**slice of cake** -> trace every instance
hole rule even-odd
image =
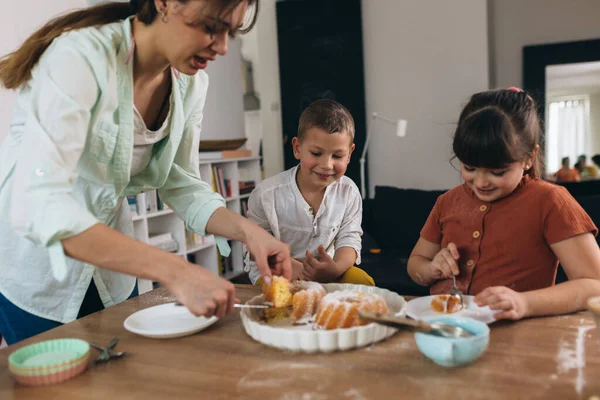
[[[263,292],[265,303],[270,303],[274,307],[263,311],[261,318],[268,322],[291,317],[294,324],[305,324],[311,322],[321,299],[326,295],[326,291],[322,285],[316,282],[299,281],[295,281],[291,283],[283,277],[275,276],[270,285],[263,285]]]
[[[271,284],[263,284],[262,289],[265,303],[269,303],[273,305],[274,308],[280,308],[287,307],[292,305],[292,294],[290,290],[290,282],[286,278],[278,276],[273,276]]]
[[[454,313],[460,311],[462,308],[462,306],[459,299],[454,296],[447,295],[445,294],[434,296],[431,302],[431,308],[435,311],[441,313]]]

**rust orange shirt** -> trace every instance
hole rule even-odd
[[[580,177],[579,171],[577,170],[578,169],[572,168],[567,171],[561,168],[561,169],[557,171],[554,175],[558,183],[559,182],[573,182],[577,181]]]
[[[460,273],[457,277],[457,286],[464,293],[474,295],[491,286],[506,286],[518,292],[534,290],[554,285],[558,260],[549,245],[583,233],[592,232],[595,236],[598,231],[592,220],[565,188],[542,180],[525,176],[515,191],[506,197],[491,203],[482,202],[466,184],[454,188],[439,197],[421,232],[421,238],[445,247],[451,242],[456,245],[460,254],[459,265]],[[435,282],[430,288],[431,294],[450,293],[451,279]]]

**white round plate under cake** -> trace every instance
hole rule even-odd
[[[290,351],[311,353],[318,352],[330,352],[342,350],[347,350],[372,344],[385,339],[393,335],[397,329],[373,323],[367,325],[344,329],[324,330],[314,329],[309,325],[292,325],[292,324],[272,326],[259,320],[259,313],[251,309],[242,309],[240,313],[245,330],[253,339],[266,345]],[[386,300],[391,314],[398,316],[404,316],[406,311],[407,303],[403,297],[386,289],[361,285],[345,284],[322,284],[328,293],[341,290],[356,290],[362,292],[379,294]],[[250,299],[247,304],[264,304],[263,294]]]
[[[463,295],[463,299],[465,303],[465,308],[462,310],[455,313],[448,314],[435,311],[431,308],[431,301],[436,296],[428,296],[416,298],[408,302],[406,313],[407,316],[414,319],[427,319],[447,315],[469,317],[488,324],[495,322],[494,315],[499,310],[491,310],[488,306],[480,307],[473,301],[474,296],[467,295]]]
[[[217,317],[206,318],[204,317],[197,317],[190,313],[187,307],[177,306],[173,302],[143,309],[129,316],[124,322],[124,328],[133,333],[150,338],[162,339],[175,338],[190,335],[198,332],[208,327],[218,321]]]

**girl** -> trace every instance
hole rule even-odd
[[[226,209],[224,199],[211,191],[211,187],[200,180],[197,156],[202,113],[208,82],[204,69],[210,61],[227,52],[228,37],[249,30],[255,21],[258,0],[138,0],[127,3],[109,3],[67,14],[48,23],[24,42],[20,49],[0,60],[0,84],[19,91],[9,134],[0,150],[0,331],[9,344],[128,298],[134,290],[136,276],[161,282],[196,315],[221,317],[231,311],[236,300],[233,284],[178,257],[132,239],[132,223],[125,197],[157,188],[162,199],[185,221],[187,228],[203,235],[210,233],[244,242],[259,266],[261,275],[269,281],[271,271],[291,277],[291,261],[288,247],[251,222]],[[223,254],[229,250],[223,238],[217,239]]]
[[[505,90],[488,91],[473,95],[461,114],[453,141],[453,151],[461,163],[461,175],[465,183],[440,196],[422,230],[421,235],[408,261],[408,272],[417,284],[431,286],[431,294],[449,293],[452,283],[452,275],[456,276],[457,286],[463,293],[476,295],[475,303],[500,311],[494,316],[498,319],[520,319],[526,317],[568,313],[584,309],[587,298],[600,294],[600,251],[594,237],[598,231],[587,214],[565,189],[540,179],[539,140],[541,130],[534,100],[520,89],[512,88]],[[558,262],[563,266],[570,281],[554,285]]]

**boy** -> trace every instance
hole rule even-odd
[[[360,263],[362,207],[362,198],[355,183],[344,175],[354,148],[354,121],[348,110],[340,104],[331,100],[318,100],[309,105],[300,117],[297,137],[292,140],[294,155],[300,165],[262,181],[251,194],[248,204],[248,218],[256,223],[290,246],[292,258],[292,279],[322,282],[335,282],[374,285],[373,279],[362,270],[353,266]],[[262,284],[257,268],[246,252],[245,269],[254,284]]]

